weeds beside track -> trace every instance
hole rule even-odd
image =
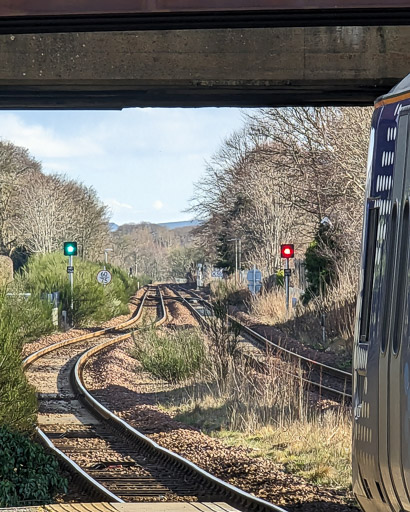
[[[305,357],[290,351],[276,344],[238,321],[236,318],[229,316],[229,320],[239,325],[243,338],[269,354],[278,356],[287,361],[291,361],[304,370],[305,376],[301,376],[299,372],[293,373],[293,376],[297,379],[302,378],[307,387],[312,388],[321,395],[330,396],[337,399],[343,403],[351,400],[351,392],[352,378],[350,373],[344,371]],[[180,287],[172,287],[172,289],[183,302],[202,325],[207,329],[207,320],[212,314],[212,305],[194,292],[185,290]],[[260,359],[257,362],[262,368],[264,363]],[[292,375],[292,369],[288,371]]]
[[[221,500],[227,497],[232,501],[242,504],[245,510],[284,510],[253,497],[213,477],[186,460],[160,447],[140,434],[95,401],[83,386],[81,374],[83,367],[92,355],[110,345],[131,336],[130,332],[114,338],[107,332],[101,334],[106,340],[81,355],[90,339],[71,340],[46,349],[28,359],[27,364],[31,365],[30,372],[34,379],[38,373],[35,367],[37,358],[39,363],[37,370],[53,374],[56,385],[55,393],[50,393],[50,386],[46,379],[41,379],[40,384],[45,386],[41,399],[40,416],[41,436],[50,439],[81,466],[84,478],[84,469],[100,483],[96,485],[87,477],[96,494],[105,495],[104,499],[111,497],[110,501],[141,501],[150,500],[173,501],[194,499]],[[162,323],[166,317],[162,296],[158,291],[163,315],[156,323]],[[93,409],[92,417],[82,406],[82,401]],[[55,422],[53,418],[62,417],[66,421]],[[164,467],[164,458],[169,461]]]

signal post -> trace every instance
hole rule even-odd
[[[284,277],[285,281],[286,301],[286,316],[289,317],[289,299],[290,279],[291,271],[289,267],[289,259],[294,257],[294,244],[281,244],[281,257],[285,259],[285,264]]]
[[[69,257],[69,264],[67,267],[67,271],[69,278],[71,292],[70,297],[71,321],[71,326],[73,322],[73,278],[74,271],[73,260],[73,256],[77,255],[77,242],[64,242],[64,255]]]

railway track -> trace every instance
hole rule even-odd
[[[91,396],[84,384],[82,374],[85,366],[92,356],[112,345],[132,336],[131,327],[144,316],[159,326],[167,320],[162,293],[159,288],[152,287],[146,291],[135,317],[113,329],[107,329],[52,345],[29,356],[24,363],[29,381],[37,388],[40,405],[38,435],[44,444],[55,451],[65,466],[75,473],[77,479],[93,498],[105,501],[122,503],[127,502],[228,501],[246,511],[284,511],[282,509],[250,495],[212,476],[182,457],[161,447],[117,417]]]
[[[317,391],[322,395],[326,394],[342,402],[350,401],[352,397],[351,393],[352,385],[352,377],[350,373],[344,371],[305,357],[280,346],[238,321],[236,318],[229,316],[230,321],[238,324],[241,329],[241,335],[245,341],[247,341],[263,351],[268,351],[280,357],[286,361],[290,361],[303,368],[305,375],[302,379],[308,388]],[[207,325],[207,317],[212,316],[212,305],[202,297],[193,291],[185,289],[181,287],[171,286],[172,290],[205,328]],[[263,361],[258,360],[258,364],[263,366]],[[294,374],[294,377],[300,379],[299,375]]]

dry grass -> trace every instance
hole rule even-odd
[[[177,403],[162,402],[160,406],[171,412],[179,421],[197,426],[211,435],[220,438],[229,444],[242,445],[252,448],[252,455],[256,457],[267,457],[283,464],[286,470],[304,477],[311,482],[349,490],[351,485],[351,472],[350,451],[351,429],[349,413],[341,407],[330,404],[326,411],[311,402],[302,380],[302,370],[270,356],[266,360],[264,373],[253,368],[245,358],[237,357],[230,361],[230,370],[226,381],[221,386],[216,376],[217,370],[212,368],[202,375],[201,384],[187,385],[187,394],[185,399]]]
[[[259,321],[268,325],[273,325],[287,321],[285,298],[285,290],[282,288],[275,288],[269,291],[262,291],[259,295],[253,296],[249,302],[249,309],[251,314]],[[294,317],[294,312],[293,308],[290,308],[290,318]]]
[[[286,317],[285,302],[285,293],[283,289],[277,288],[262,293],[249,301],[248,308],[251,315],[261,322],[268,325],[275,325],[297,339],[317,349],[326,349],[335,341],[348,355],[351,350],[354,332],[356,293],[356,288],[352,280],[348,279],[332,287],[328,287],[327,295],[323,298],[318,297],[310,301],[305,307],[300,301],[295,309],[291,307],[289,317]],[[321,322],[323,313],[325,318],[326,335],[327,343],[322,343],[322,329]]]
[[[210,293],[213,299],[217,299],[221,300],[238,291],[241,287],[235,280],[234,276],[230,276],[226,279],[220,280],[221,279],[215,280],[210,282]]]
[[[258,429],[252,433],[225,430],[212,433],[217,437],[232,445],[246,446],[252,450],[254,456],[272,458],[275,462],[282,463],[287,471],[301,476],[310,482],[347,490],[351,489],[351,420],[347,412],[342,410],[338,411],[329,410],[320,415],[313,417],[308,422],[302,419],[294,422],[283,428],[268,426]]]

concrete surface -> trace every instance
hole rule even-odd
[[[120,108],[130,106],[255,106],[313,104],[371,104],[377,96],[386,92],[410,71],[410,26],[372,27],[305,27],[234,29],[213,29],[43,34],[0,34],[0,108]]]

